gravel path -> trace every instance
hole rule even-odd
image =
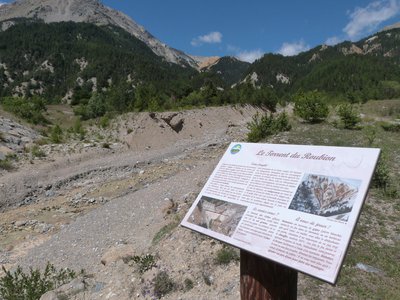
[[[79,218],[56,234],[48,241],[33,250],[18,263],[27,266],[43,266],[49,260],[57,266],[68,267],[78,270],[82,268],[91,273],[97,273],[101,268],[100,260],[105,250],[119,243],[126,243],[135,245],[137,252],[141,253],[148,249],[155,234],[165,223],[162,208],[166,205],[165,198],[174,199],[180,199],[190,192],[198,192],[200,188],[214,168],[218,159],[208,157],[201,161],[194,162],[191,169],[179,173],[171,177],[152,184],[145,188],[114,200]]]

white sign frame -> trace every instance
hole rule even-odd
[[[335,285],[370,184],[380,153],[380,149],[366,148],[240,143],[232,142],[181,223],[185,227],[297,270]]]

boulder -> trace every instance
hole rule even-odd
[[[109,249],[109,250],[105,252],[101,259],[101,263],[106,266],[107,265],[117,262],[119,260],[124,260],[134,256],[135,255],[135,251],[132,245],[119,245]]]

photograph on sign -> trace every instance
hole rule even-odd
[[[326,217],[331,217],[340,220],[348,221],[347,220],[354,204],[359,188],[361,182],[358,180],[352,180],[334,177],[324,176],[312,174],[305,174],[288,209],[290,209]]]
[[[240,143],[232,143],[225,153],[181,223],[183,226],[284,265],[331,283],[335,283],[338,275],[370,184],[371,179],[380,153],[380,149],[362,148],[333,147]]]
[[[198,203],[195,209],[189,218],[188,221],[194,224],[225,235],[230,236],[234,233],[247,207],[233,203],[204,196],[203,196]]]

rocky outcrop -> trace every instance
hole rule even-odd
[[[196,61],[181,51],[172,48],[158,40],[142,27],[135,22],[128,16],[104,5],[99,0],[88,0],[84,1],[78,0],[18,0],[12,3],[0,6],[0,22],[18,18],[33,18],[40,19],[47,23],[67,21],[92,23],[98,25],[114,25],[122,28],[146,44],[156,54],[165,58],[166,61],[182,65],[189,65],[193,67],[197,67]],[[6,28],[10,27],[10,22],[7,22]]]
[[[384,27],[382,30],[382,31],[386,31],[394,29],[400,28],[400,22]]]
[[[358,47],[354,44],[352,44],[349,48],[345,47],[344,46],[341,50],[342,52],[345,56],[353,54],[364,54],[363,50]]]
[[[216,64],[220,59],[220,57],[216,56],[209,57],[197,56],[191,56],[196,62],[200,69],[201,70],[206,69]]]
[[[23,151],[25,146],[31,143],[40,137],[38,133],[31,129],[4,117],[0,116],[0,159],[4,159],[5,155]]]

